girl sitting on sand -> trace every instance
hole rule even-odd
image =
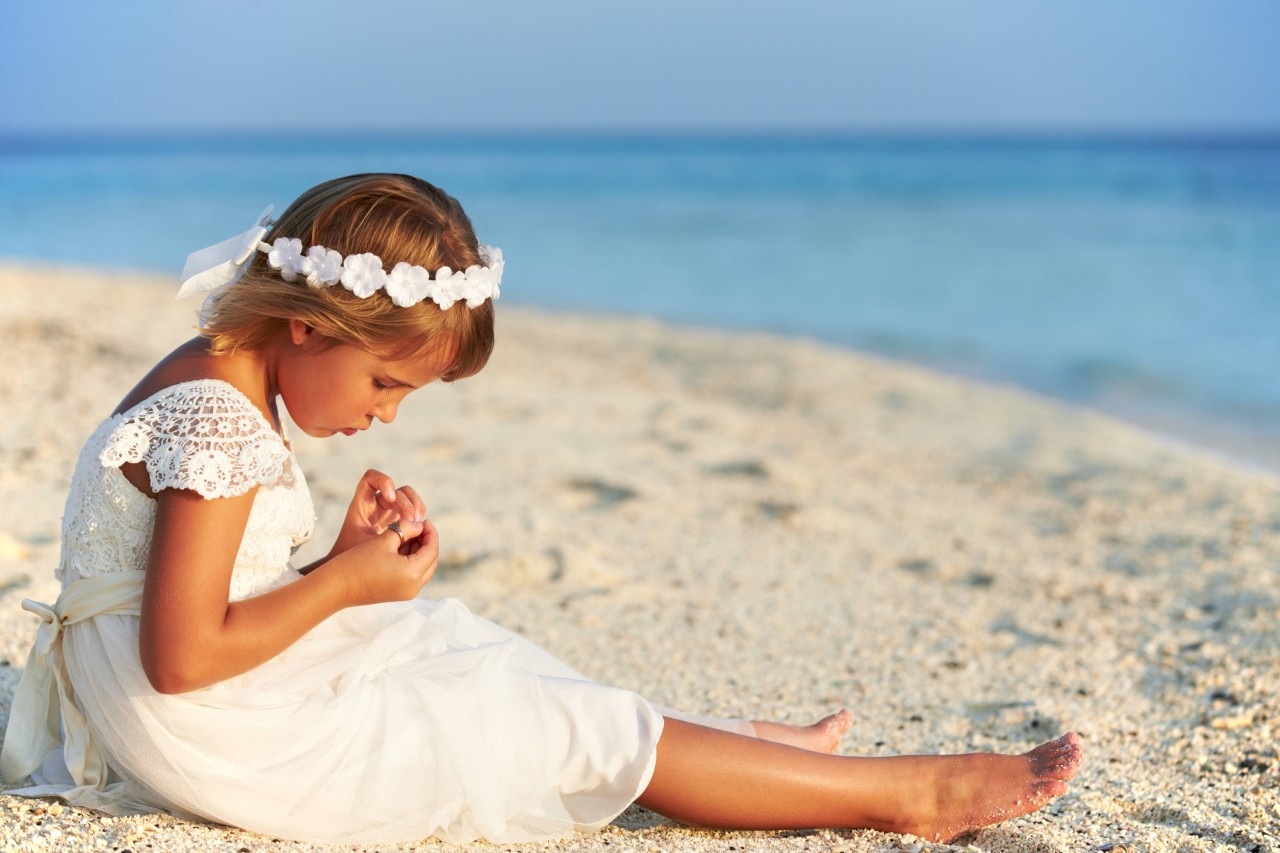
[[[809,727],[692,717],[657,707],[631,692],[593,683],[534,646],[448,600],[419,598],[437,566],[439,540],[416,490],[374,470],[361,477],[329,556],[297,570],[289,553],[312,534],[313,505],[278,416],[278,399],[303,433],[323,438],[392,422],[406,395],[435,381],[452,382],[478,373],[489,357],[503,262],[500,252],[480,245],[456,200],[421,180],[399,175],[360,175],[327,182],[304,193],[280,218],[191,257],[183,290],[210,289],[198,336],[159,361],[90,437],[78,460],[62,524],[61,594],[54,606],[23,602],[43,620],[15,699],[0,761],[4,780],[35,779],[19,794],[54,797],[106,812],[165,809],[278,837],[319,842],[397,842],[435,836],[451,842],[532,840],[602,827],[634,801],[682,822],[724,828],[868,827],[941,839],[1036,810],[1064,792],[1082,757],[1073,733],[1021,755],[984,754],[879,758],[831,756],[850,719],[843,710]]]

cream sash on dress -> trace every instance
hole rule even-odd
[[[0,758],[0,777],[7,783],[17,782],[39,768],[47,755],[61,744],[65,763],[74,785],[40,784],[6,793],[27,796],[54,796],[91,805],[108,789],[108,767],[85,719],[73,699],[62,648],[62,632],[66,627],[105,614],[139,616],[145,571],[118,571],[76,580],[65,587],[52,606],[28,599],[21,606],[40,617],[42,621],[14,698]]]

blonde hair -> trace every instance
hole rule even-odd
[[[460,301],[445,312],[429,299],[407,308],[395,306],[383,290],[363,300],[342,286],[309,287],[304,280],[286,281],[259,252],[242,278],[215,301],[200,332],[210,339],[212,353],[228,353],[240,348],[258,349],[297,319],[335,343],[353,344],[392,361],[451,351],[451,363],[440,379],[450,382],[476,374],[488,361],[494,342],[494,314],[491,300],[473,309]],[[400,174],[360,174],[328,181],[306,191],[281,214],[266,241],[279,237],[300,238],[305,249],[318,244],[346,255],[370,252],[380,257],[387,270],[402,261],[432,270],[447,266],[457,271],[482,262],[471,221],[455,199],[424,180]]]

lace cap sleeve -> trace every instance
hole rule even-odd
[[[201,380],[167,388],[125,413],[111,431],[99,458],[104,466],[118,467],[131,462],[145,462],[153,491],[168,489],[191,489],[207,499],[238,496],[256,486],[276,483],[286,474],[290,455],[280,436],[273,431],[259,410],[235,387],[219,380]]]

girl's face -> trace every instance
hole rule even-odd
[[[309,328],[296,322],[290,326],[290,345],[282,349],[276,365],[276,387],[293,421],[309,436],[326,437],[339,433],[352,435],[371,426],[375,419],[387,424],[394,420],[399,405],[409,393],[434,381],[449,367],[451,353],[446,350],[436,355],[403,360],[387,360],[354,345],[340,343],[333,346]]]

